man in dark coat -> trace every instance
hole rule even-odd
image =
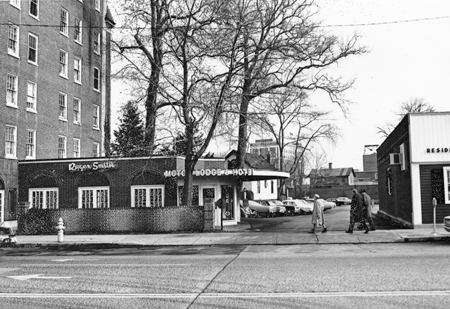
[[[363,202],[363,196],[355,189],[352,190],[354,194],[352,199],[350,211],[350,222],[349,227],[346,233],[353,233],[353,229],[356,222],[360,222],[365,229],[365,233],[369,233],[369,228],[367,224],[366,225],[367,219],[367,210]]]

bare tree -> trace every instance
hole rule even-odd
[[[396,113],[398,117],[398,121],[397,123],[401,121],[407,113],[420,113],[435,112],[435,108],[430,103],[426,102],[424,98],[412,98],[407,101],[403,102],[400,107],[400,111]],[[377,126],[378,134],[386,138],[395,128],[397,124],[387,123],[383,126]]]
[[[323,139],[334,141],[337,136],[338,129],[335,125],[331,124],[327,118],[329,113],[317,111],[315,107],[310,104],[306,96],[305,92],[294,89],[284,88],[279,94],[271,95],[269,99],[264,100],[264,108],[267,113],[260,114],[259,121],[274,139],[280,151],[279,164],[281,170],[287,172],[291,175],[295,175],[305,156],[308,150]],[[280,181],[279,195],[281,195],[286,181],[284,179]],[[292,154],[289,158],[286,155],[288,148]]]

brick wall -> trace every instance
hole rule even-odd
[[[119,233],[125,232],[132,233],[157,233],[180,232],[194,232],[211,231],[213,224],[213,217],[211,217],[212,210],[201,207],[174,207],[152,208],[138,208],[122,207],[124,208],[102,209],[69,209],[47,210],[29,210],[26,214],[22,213],[18,219],[18,234],[51,234],[56,233],[55,227],[59,219],[62,218],[65,226],[65,234],[71,234],[94,233],[98,234]],[[36,223],[30,215],[40,213],[36,218]],[[47,224],[42,224],[42,218],[45,218]]]

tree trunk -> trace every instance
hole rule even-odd
[[[159,79],[160,73],[158,68],[152,68],[152,72],[149,84],[147,91],[147,96],[145,104],[146,110],[145,138],[145,140],[147,147],[147,154],[152,155],[155,148],[156,123],[157,115],[157,92],[159,83]]]

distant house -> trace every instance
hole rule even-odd
[[[310,184],[311,188],[331,187],[333,186],[346,185],[353,186],[355,183],[355,172],[352,167],[340,168],[333,168],[329,167],[329,168],[312,169],[308,176],[310,180]]]
[[[355,171],[355,185],[378,185],[378,175],[377,171]]]

